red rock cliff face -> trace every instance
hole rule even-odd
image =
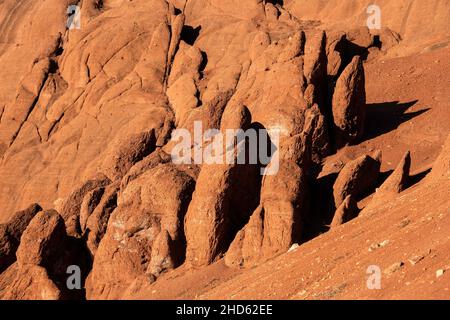
[[[0,235],[0,271],[6,284],[2,298],[69,298],[108,299],[121,298],[126,291],[135,290],[143,282],[157,280],[163,274],[180,266],[205,267],[224,257],[226,265],[235,268],[254,266],[288,250],[295,243],[301,243],[311,235],[317,212],[313,198],[314,188],[323,160],[341,148],[362,141],[367,116],[364,61],[383,53],[376,41],[394,46],[400,39],[394,31],[387,30],[375,35],[366,28],[325,30],[312,21],[305,21],[294,2],[261,1],[148,0],[122,1],[7,1],[0,4],[0,77],[4,80],[0,88],[0,201],[2,208]],[[279,173],[262,177],[262,164],[175,164],[170,155],[177,143],[171,134],[178,128],[193,133],[197,123],[223,133],[228,129],[265,129],[274,143],[273,129],[280,132],[272,161],[266,169],[276,165]],[[331,210],[337,209],[333,227],[356,217],[359,210],[355,202],[379,185],[381,156],[370,154],[347,163],[336,180]],[[83,292],[76,296],[65,288],[64,268],[72,263],[82,267]],[[406,188],[410,159],[406,155],[403,164],[383,188],[396,194]],[[81,20],[79,28],[67,28],[67,8],[78,5]],[[432,174],[442,175],[446,166],[442,163]],[[43,240],[37,244],[30,240],[35,236]],[[35,283],[27,288],[24,278]]]

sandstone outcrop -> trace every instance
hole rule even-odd
[[[101,240],[106,232],[107,227],[110,216],[115,208],[117,207],[117,200],[119,188],[119,183],[117,182],[106,187],[101,199],[92,212],[87,218],[85,227],[83,235],[86,239],[86,243],[89,250],[92,256],[94,256]]]
[[[49,277],[45,268],[35,265],[28,265],[21,267],[17,272],[21,275],[14,278],[1,295],[1,299],[12,300],[60,300],[63,295],[59,289]]]
[[[85,182],[79,187],[74,190],[68,197],[65,201],[62,207],[61,212],[62,217],[64,218],[68,234],[74,236],[79,236],[81,233],[80,216],[80,212],[82,208],[83,201],[86,195],[90,192],[103,187],[111,183],[110,179],[103,175],[99,175],[99,176],[93,179],[89,180]],[[85,218],[83,212],[83,221]]]
[[[340,172],[335,182],[333,187],[334,203],[337,208],[339,207],[348,195],[350,195],[357,199],[365,193],[370,191],[376,186],[380,170],[381,162],[381,154],[379,153],[373,156],[364,155],[352,161],[348,162]]]
[[[342,63],[343,65],[342,57],[344,53],[345,47],[346,34],[343,32],[331,32],[327,34],[327,51],[326,49],[327,57],[327,74],[334,78],[338,76],[341,69]]]
[[[0,274],[1,297],[11,299],[120,298],[147,282],[158,282],[176,268],[204,267],[223,258],[227,266],[242,268],[252,267],[287,251],[294,244],[301,244],[310,233],[308,220],[319,220],[312,202],[312,190],[326,157],[364,137],[366,101],[364,64],[370,49],[377,50],[381,38],[397,43],[400,38],[386,30],[377,35],[365,28],[329,29],[310,17],[304,18],[293,1],[233,1],[177,0],[90,1],[48,0],[40,4],[27,0],[16,2],[8,0],[0,5],[0,16],[7,18],[0,29],[0,65],[14,66],[0,72],[5,83],[0,89],[0,202],[5,213],[0,219],[11,222],[0,225]],[[255,140],[257,154],[267,145],[269,153],[252,164],[222,163],[206,156],[201,162],[175,163],[173,156],[177,147],[176,132],[181,129],[192,134],[199,122],[203,129],[224,134],[228,129],[254,130],[262,135]],[[377,156],[365,155],[347,163],[335,181],[332,228],[356,217],[359,210],[356,202],[372,192],[377,185],[381,162]],[[402,191],[408,183],[410,160],[407,154],[402,162],[373,198]],[[237,160],[243,150],[248,161],[252,140],[234,138],[233,145],[219,143],[219,156]],[[84,290],[69,292],[65,285],[67,266],[80,265]],[[66,28],[67,5],[78,4],[82,15],[81,28]],[[448,158],[443,154],[436,163],[431,176],[442,178],[448,171]],[[43,211],[36,205],[11,217],[14,211],[36,201],[48,210]],[[195,154],[199,147],[198,141],[192,141],[187,151]],[[218,147],[211,139],[204,139],[202,148]]]
[[[401,160],[395,169],[383,183],[380,187],[376,189],[374,194],[371,200],[361,213],[362,216],[371,208],[384,203],[387,201],[394,199],[396,195],[405,190],[408,186],[410,178],[411,156],[408,150],[403,156]]]
[[[435,161],[432,168],[428,178],[427,176],[428,181],[438,181],[444,179],[448,179],[450,175],[450,134],[446,140],[442,147],[441,151],[438,157]]]
[[[159,233],[153,245],[151,255],[151,259],[146,272],[151,275],[158,277],[162,273],[170,270],[174,268],[177,264],[177,258],[172,256],[176,253],[171,247],[172,245],[172,240],[167,230],[164,230]]]
[[[356,202],[353,198],[352,195],[348,195],[343,202],[339,206],[334,214],[333,219],[330,225],[330,228],[333,228],[343,224],[351,220],[357,216],[358,214],[358,207]]]
[[[188,263],[195,265],[203,265],[211,263],[217,257],[225,252],[232,240],[231,236],[240,229],[256,205],[258,200],[257,196],[260,183],[260,168],[255,164],[237,164],[237,158],[240,150],[249,151],[245,141],[236,141],[238,145],[226,145],[226,153],[219,154],[224,160],[227,156],[227,152],[233,163],[215,164],[204,164],[201,169],[196,186],[185,220],[185,229],[187,244],[186,258]],[[229,129],[248,129],[251,123],[250,114],[245,106],[229,104],[223,115],[222,124],[222,131]]]
[[[397,194],[401,192],[406,189],[408,182],[411,164],[411,156],[409,151],[407,151],[396,168],[381,186],[377,190],[375,196],[377,198],[382,198],[386,199],[391,194]]]
[[[20,242],[21,237],[30,222],[38,212],[39,212],[43,209],[37,204],[32,204],[31,206],[24,210],[16,212],[13,216],[8,223],[0,225],[0,273],[2,272],[10,265],[16,260],[16,252]]]
[[[80,290],[70,291],[66,285],[67,273],[68,267],[72,265],[78,266],[81,272],[80,277],[80,282],[82,283],[87,272],[88,264],[87,257],[84,250],[76,239],[72,239],[67,236],[65,224],[63,218],[54,210],[48,210],[37,213],[28,225],[21,238],[20,244],[17,250],[17,263],[13,265],[16,270],[14,279],[7,288],[5,292],[5,298],[12,299],[78,299],[82,297]]]
[[[224,258],[226,265],[237,268],[244,267],[250,267],[256,264],[262,256],[262,248],[264,236],[264,212],[262,207],[258,207],[251,216],[249,221],[245,227],[237,233],[235,238],[231,244]]]
[[[337,143],[341,145],[347,142],[355,142],[362,136],[365,118],[365,101],[366,97],[365,88],[365,78],[361,57],[357,56],[352,59],[351,63],[347,66],[339,77],[337,81],[333,96],[332,105],[333,117],[336,130],[335,131]]]
[[[21,237],[20,245],[17,251],[17,261],[19,265],[24,265],[28,264],[45,266],[57,259],[58,251],[63,248],[66,235],[66,233],[64,221],[58,213],[54,211],[43,211],[34,217]]]
[[[96,250],[92,250],[93,246],[88,238],[90,249],[95,255],[93,267],[86,283],[86,291],[87,297],[92,299],[109,298],[118,298],[122,292],[133,282],[134,278],[145,275],[149,264],[152,259],[152,252],[163,253],[164,236],[158,234],[168,232],[172,241],[169,253],[176,257],[174,265],[178,265],[182,262],[185,243],[184,232],[184,217],[195,183],[194,178],[171,163],[157,165],[128,183],[117,197],[117,207],[109,217],[107,229]],[[106,213],[100,204],[95,210],[99,209],[99,216]],[[94,217],[94,224],[99,223],[95,212],[89,217]],[[166,190],[162,194],[160,190]],[[88,218],[88,226],[91,224]]]
[[[310,163],[311,152],[307,135],[301,134],[282,141],[271,162],[266,170],[275,165],[279,166],[278,174],[265,176],[262,181],[260,206],[254,211],[246,226],[238,232],[225,257],[225,263],[230,266],[239,267],[248,267],[282,252],[286,252],[292,244],[300,242],[302,234],[303,220],[309,213],[309,206],[308,195],[309,189],[305,171]]]

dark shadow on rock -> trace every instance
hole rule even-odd
[[[270,3],[274,5],[280,5],[282,8],[284,4],[284,0],[268,0],[265,2]]]
[[[397,101],[383,103],[369,104],[366,107],[366,120],[364,134],[361,142],[372,139],[376,137],[394,130],[398,128],[399,125],[416,117],[430,110],[429,108],[407,113],[405,113],[409,108],[416,104],[419,101],[417,100],[405,103],[400,103]]]
[[[336,209],[333,194],[333,186],[339,173],[333,173],[317,179],[311,184],[311,208],[309,216],[305,218],[304,225],[304,231],[302,237],[302,242],[308,241],[316,237],[325,232],[329,229],[328,225],[331,223]]]
[[[309,241],[323,233],[327,232],[337,209],[334,202],[333,191],[333,187],[338,176],[338,173],[333,173],[317,179],[311,184],[311,198],[312,204],[311,213],[304,222],[304,231],[302,241],[303,242]],[[354,199],[358,202],[374,193],[376,188],[380,187],[388,177],[392,174],[393,170],[384,172],[380,172],[373,188],[371,188]],[[358,210],[357,217],[360,210]]]
[[[227,230],[221,244],[220,252],[225,253],[234,239],[239,230],[243,229],[260,203],[261,188],[263,175],[261,173],[266,164],[265,161],[261,162],[260,154],[267,150],[267,156],[265,160],[269,162],[273,154],[271,147],[276,147],[272,142],[265,127],[261,123],[255,122],[243,131],[247,132],[254,130],[256,139],[251,139],[247,136],[243,135],[237,135],[235,144],[237,145],[245,140],[244,153],[242,157],[233,168],[230,173],[230,181],[233,181],[233,189],[229,191],[227,206],[229,214],[226,217],[223,228]],[[255,152],[258,156],[255,164],[255,157],[253,157]],[[249,156],[251,152],[253,156]]]
[[[198,26],[194,28],[191,26],[186,25],[184,26],[183,26],[181,34],[181,39],[185,42],[190,45],[194,45],[194,44],[197,39],[199,35],[201,30],[201,26]]]
[[[171,250],[174,261],[176,268],[185,262],[186,255],[186,251],[187,243],[184,231],[184,223],[185,218],[189,205],[191,202],[193,193],[195,189],[195,182],[191,182],[186,189],[184,193],[180,194],[181,200],[181,204],[180,209],[178,213],[178,220],[180,224],[179,231],[180,229],[180,237],[174,241],[170,243]]]
[[[432,169],[430,168],[428,169],[427,169],[414,175],[410,175],[406,188],[409,188],[420,182],[423,179],[430,173]]]
[[[336,46],[335,51],[339,52],[342,61],[341,66],[338,72],[339,76],[343,71],[350,63],[355,56],[360,56],[363,61],[367,60],[369,52],[368,48],[362,47],[352,42],[347,39],[345,39]]]
[[[257,159],[259,168],[263,168],[266,167],[270,161],[272,157],[277,150],[277,145],[273,144],[271,140],[267,130],[262,124],[258,122],[251,123],[250,129],[256,131],[257,137],[257,148],[253,149],[253,151],[256,151],[258,156]],[[261,163],[262,157],[264,158],[266,163]],[[247,138],[247,143],[249,142]]]
[[[206,52],[202,51],[201,50],[202,60],[202,61],[199,67],[200,74],[201,72],[202,74],[205,69],[207,65],[208,61],[208,57]]]
[[[68,235],[63,246],[64,250],[48,258],[48,260],[44,262],[42,266],[47,270],[49,278],[51,279],[61,292],[61,300],[85,300],[85,281],[92,268],[92,259],[85,243],[83,239],[69,236]],[[71,274],[67,272],[69,266],[75,266],[79,268],[81,273],[80,275],[81,289],[69,289],[67,283],[68,278]]]
[[[377,47],[375,48],[381,49],[383,44],[379,35],[374,35],[373,42],[372,48],[373,47]]]
[[[381,172],[379,174],[377,180],[373,187],[369,189],[362,194],[358,197],[355,198],[356,201],[360,201],[366,198],[375,193],[376,189],[380,187],[389,177],[393,172],[395,170],[387,170],[389,171]]]

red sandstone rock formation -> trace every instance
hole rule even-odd
[[[447,40],[448,4],[437,1],[378,1],[383,10],[383,28],[376,31],[363,27],[368,0],[357,0],[350,6],[334,0],[318,4],[317,0],[279,1],[184,0],[80,1],[81,29],[67,27],[67,7],[77,2],[68,0],[5,0],[0,5],[0,155],[0,204],[0,299],[116,299],[147,292],[148,286],[169,286],[172,297],[183,288],[204,293],[209,286],[196,278],[197,271],[209,275],[221,264],[218,281],[224,286],[223,274],[238,274],[235,268],[242,268],[242,286],[249,285],[252,273],[270,267],[273,260],[301,252],[305,260],[288,261],[279,268],[298,263],[305,269],[312,268],[323,237],[312,239],[332,227],[326,237],[348,236],[356,224],[361,235],[377,227],[366,221],[406,207],[403,196],[422,204],[421,211],[441,212],[449,201],[442,196],[448,188],[449,160],[449,138],[424,182],[420,170],[431,166],[448,131],[447,67],[441,64],[448,57]],[[206,163],[174,164],[171,155],[176,148],[175,129],[183,129],[192,134],[199,122],[204,130],[214,129],[223,134],[229,129],[261,129],[276,146],[268,164]],[[68,290],[66,282],[68,265],[80,266],[83,290]],[[220,154],[236,159],[239,151],[249,152],[252,142],[237,140]],[[353,254],[326,244],[325,261]],[[382,184],[381,179],[393,163],[398,165]],[[193,153],[200,147],[193,139],[187,149]],[[261,172],[276,168],[278,174],[262,176]],[[423,26],[422,17],[432,17],[434,22]],[[431,199],[426,188],[442,193]],[[404,102],[419,100],[420,109]],[[180,282],[172,288],[170,274]],[[380,152],[369,156],[374,149],[383,150],[383,164]],[[407,62],[398,57],[413,55]],[[264,149],[259,138],[256,150]],[[331,291],[338,295],[343,289]]]

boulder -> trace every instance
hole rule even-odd
[[[303,31],[299,31],[293,34],[293,36],[289,37],[287,45],[285,47],[279,56],[277,62],[282,63],[291,60],[296,57],[302,54],[304,54],[305,46],[305,34]],[[317,66],[311,66],[313,68]],[[314,62],[310,63],[314,64]],[[310,62],[309,59],[308,62]]]
[[[411,163],[411,158],[410,153],[408,150],[404,155],[399,163],[396,168],[376,191],[367,206],[361,211],[360,215],[364,215],[372,208],[392,200],[401,192],[406,189],[409,181],[410,176],[409,175]]]
[[[327,69],[326,34],[323,30],[318,32],[308,33],[306,38],[306,42],[304,50],[304,58],[303,71],[307,84],[312,84],[314,87],[312,103],[317,103],[323,111],[327,102],[327,96],[326,92],[327,88]]]
[[[66,232],[64,221],[60,215],[54,210],[40,211],[31,221],[22,235],[19,247],[16,254],[19,266],[30,264],[46,267],[50,266],[56,260],[60,258],[58,254],[65,250]]]
[[[169,66],[171,65],[178,48],[180,41],[182,33],[183,28],[185,23],[185,18],[186,18],[184,14],[179,14],[177,15],[172,17],[171,21],[170,30],[171,37],[168,50],[168,62]]]
[[[20,242],[21,237],[30,222],[38,212],[39,212],[43,209],[37,204],[32,204],[31,206],[24,210],[16,212],[9,221],[8,223],[0,225],[0,273],[2,272],[10,265],[16,260],[16,252]]]
[[[305,115],[305,125],[304,132],[308,135],[309,139],[309,143],[311,144],[311,156],[314,163],[320,163],[322,159],[331,154],[332,148],[330,140],[329,131],[326,117],[322,113],[319,108],[318,104],[313,104],[310,108],[306,110]]]
[[[265,4],[265,12],[267,21],[272,22],[276,22],[280,13],[277,8],[272,3],[268,2],[266,3]]]
[[[337,209],[339,207],[348,195],[350,195],[356,199],[357,199],[375,188],[379,175],[381,163],[381,154],[379,153],[373,157],[367,155],[363,155],[352,161],[348,162],[340,172],[334,184],[333,189],[334,203]]]
[[[66,230],[63,218],[54,210],[40,211],[31,221],[22,236],[19,247],[16,254],[17,258],[17,272],[14,281],[12,281],[7,296],[9,298],[23,294],[22,299],[80,299],[83,295],[82,290],[69,290],[66,285],[68,267],[72,265],[78,266],[81,272],[80,277],[81,286],[83,285],[89,264],[84,247],[80,240],[71,238],[67,236]]]
[[[281,160],[278,174],[271,176],[265,176],[263,180],[261,192],[261,202],[264,212],[264,236],[262,248],[262,256],[269,258],[281,252],[286,252],[293,243],[299,243],[302,236],[303,218],[309,214],[309,205],[308,196],[309,188],[304,170],[294,162]]]
[[[249,128],[251,123],[251,115],[247,107],[241,104],[236,104],[228,106],[225,110],[222,116],[221,121],[220,128],[223,133],[228,129],[234,129]]]
[[[359,56],[355,56],[339,77],[337,81],[332,100],[332,111],[335,127],[336,143],[340,146],[358,141],[361,137],[364,129],[366,101],[365,80],[364,70],[361,58]]]
[[[60,300],[63,296],[62,292],[50,278],[45,268],[35,265],[26,265],[21,267],[18,271],[19,276],[15,277],[8,286],[7,286],[2,294],[2,299],[7,300]]]
[[[305,77],[308,83],[313,83],[316,87],[321,88],[320,84],[326,81],[327,64],[326,45],[326,33],[323,31],[316,32],[307,34],[306,42],[304,50],[304,64],[303,68]]]

